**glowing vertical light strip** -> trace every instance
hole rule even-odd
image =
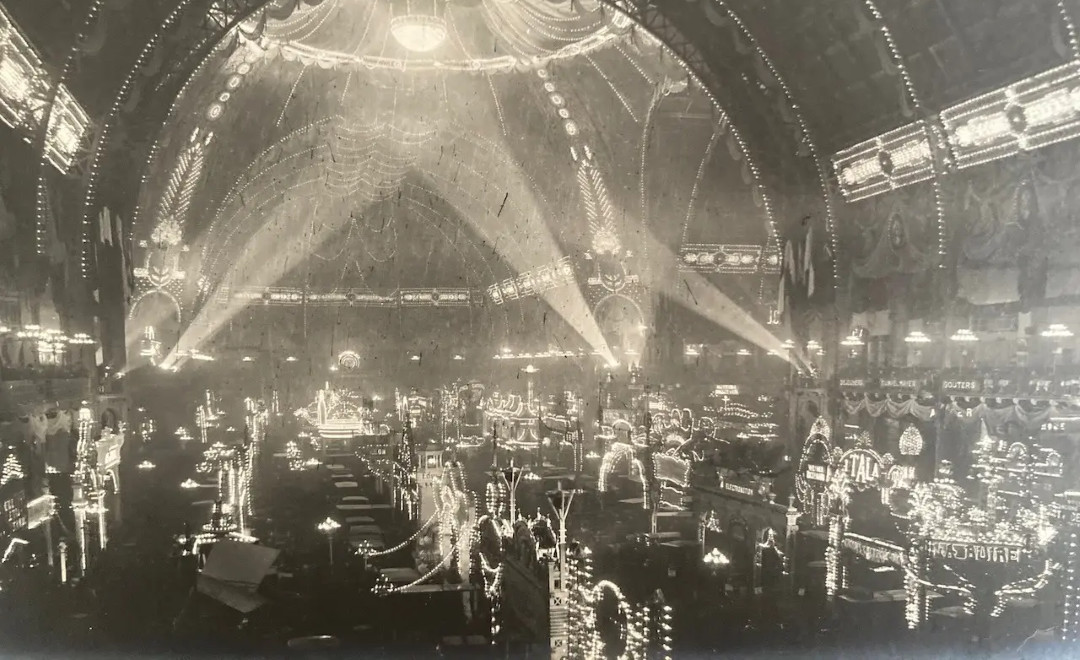
[[[1080,602],[1080,577],[1077,572],[1080,567],[1080,539],[1077,532],[1073,531],[1069,536],[1066,551],[1066,566],[1064,580],[1064,592],[1063,615],[1061,630],[1061,639],[1066,642],[1075,642],[1080,640],[1078,621]]]
[[[729,16],[754,48],[763,63],[777,82],[799,126],[803,140],[813,160],[825,207],[826,217],[826,227],[833,256],[832,265],[834,288],[839,281],[838,266],[838,241],[835,229],[835,216],[830,191],[827,184],[826,167],[810,131],[808,123],[785,80],[757,39],[736,13],[721,0],[717,0],[718,4],[726,10]]]

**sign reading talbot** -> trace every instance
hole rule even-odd
[[[931,540],[928,545],[928,553],[930,557],[935,558],[965,561],[978,561],[992,563],[1019,563],[1023,555],[1023,549],[1018,546],[972,542],[956,542],[940,540]]]
[[[852,484],[859,488],[867,488],[875,485],[880,481],[882,466],[881,457],[872,451],[864,449],[853,449],[843,456],[840,465],[841,470]]]

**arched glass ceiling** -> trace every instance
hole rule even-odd
[[[441,259],[427,287],[463,281],[482,290],[499,285],[572,257],[584,300],[568,303],[582,314],[607,294],[639,296],[658,246],[674,255],[685,245],[742,246],[759,255],[751,268],[731,270],[723,285],[748,304],[760,297],[760,255],[776,244],[770,203],[730,126],[655,40],[618,15],[589,2],[554,5],[536,0],[406,4],[381,0],[326,0],[277,17],[272,9],[208,58],[176,103],[145,177],[134,231],[149,271],[159,268],[159,277],[141,283],[143,290],[171,289],[188,319],[225,286],[269,287],[295,278],[295,269],[315,255],[331,254],[358,227],[383,227],[392,221],[444,232],[452,225],[454,259]],[[429,261],[430,244],[397,234],[391,259],[351,250],[352,271],[407,269],[415,286],[415,264]],[[565,306],[559,286],[548,292],[532,287],[548,304]],[[362,277],[318,286],[373,286]],[[380,273],[381,287],[407,279]]]

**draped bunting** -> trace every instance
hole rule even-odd
[[[1046,407],[1035,410],[1028,410],[1019,403],[993,409],[984,402],[972,408],[965,408],[954,402],[950,402],[946,408],[946,412],[951,414],[962,422],[974,424],[984,420],[989,428],[994,429],[1010,422],[1016,422],[1028,428],[1038,428],[1059,412],[1059,407],[1052,403]]]
[[[950,401],[943,410],[965,424],[975,424],[984,420],[989,428],[997,428],[1012,421],[1030,429],[1036,429],[1058,414],[1072,413],[1072,409],[1065,409],[1053,402],[1034,410],[1018,402],[1000,407],[992,407],[983,402],[973,407],[965,407],[954,401]],[[896,419],[910,415],[922,421],[928,421],[936,415],[936,407],[932,404],[923,404],[914,399],[899,401],[887,398],[878,401],[865,396],[860,399],[845,399],[843,403],[844,411],[851,416],[864,412],[875,418],[885,414]]]
[[[863,411],[873,417],[878,417],[885,413],[894,418],[899,418],[910,415],[922,421],[928,421],[935,416],[935,407],[931,404],[921,404],[915,398],[899,401],[888,398],[876,401],[865,395],[862,399],[856,400],[845,399],[843,403],[846,414],[855,415]]]

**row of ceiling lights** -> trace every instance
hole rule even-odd
[[[202,361],[214,361],[214,358],[206,354],[192,352],[192,358]],[[248,363],[255,362],[257,359],[249,355],[245,355],[240,358],[240,362]],[[294,363],[300,360],[294,356],[288,356],[283,361],[289,363]],[[418,354],[410,354],[409,360],[419,362],[422,357]],[[455,361],[463,361],[466,359],[460,354],[455,354],[451,359]],[[336,370],[336,364],[331,369]]]
[[[1039,333],[1043,338],[1058,339],[1072,338],[1074,334],[1065,324],[1051,324]],[[971,343],[979,341],[979,337],[971,330],[966,328],[957,330],[949,337],[950,341],[961,343]],[[934,341],[921,330],[914,330],[904,337],[904,341],[909,344],[927,344]],[[839,343],[843,346],[850,347],[860,347],[865,345],[865,340],[857,333],[853,332]]]

